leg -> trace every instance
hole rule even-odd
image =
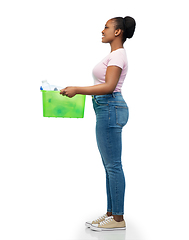
[[[107,188],[108,206],[108,210],[107,212],[108,216],[113,215],[116,221],[120,221],[123,219],[124,209],[125,180],[121,162],[122,140],[121,142],[122,127],[127,123],[128,117],[128,110],[127,106],[122,97],[119,95],[116,100],[115,97],[111,98],[110,105],[107,105],[104,99],[97,103],[98,102],[93,101],[96,114],[97,118],[96,131],[97,144],[101,155],[106,172]]]
[[[99,136],[99,133],[101,133],[100,127],[97,124],[96,129],[96,131],[97,143],[99,151],[101,155],[102,161],[105,169],[106,175],[106,186],[107,202],[107,214],[108,216],[112,216],[112,202],[110,190],[109,176],[103,156],[103,152],[101,144],[101,141],[103,141],[102,136],[103,134]]]
[[[120,221],[123,219],[124,207],[124,200],[125,184],[125,180],[121,162],[121,135],[122,129],[120,128],[106,128],[106,131],[102,131],[105,129],[100,129],[100,126],[97,125],[97,141],[98,147],[102,157],[103,162],[106,172],[106,182],[107,192],[108,206],[107,213],[110,217],[112,213],[116,221]]]

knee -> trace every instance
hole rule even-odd
[[[123,172],[122,165],[120,164],[107,164],[106,168],[106,172],[107,170],[108,174],[117,173],[122,173]]]

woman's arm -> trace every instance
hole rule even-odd
[[[114,66],[111,66],[107,67],[107,68],[105,80],[105,83],[87,87],[67,87],[61,90],[60,93],[60,94],[65,95],[71,98],[77,94],[88,95],[103,95],[108,94],[113,92],[114,90],[115,89],[120,77],[122,69],[120,67]]]

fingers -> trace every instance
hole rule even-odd
[[[71,96],[67,90],[66,89],[62,89],[60,92],[60,94],[62,94],[64,96],[71,97]]]
[[[62,96],[66,95],[66,87],[65,89],[61,89],[60,92],[60,94],[64,95]]]
[[[75,88],[73,87],[67,87],[65,88],[60,90],[60,94],[64,95],[62,96],[67,96],[67,97],[71,98],[76,95]]]

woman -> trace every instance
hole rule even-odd
[[[84,87],[67,87],[61,90],[60,94],[67,96],[71,98],[77,94],[92,95],[93,107],[96,114],[96,136],[98,148],[99,149],[106,174],[107,209],[107,213],[92,222],[86,222],[86,226],[92,228],[90,229],[99,231],[108,230],[118,230],[127,228],[123,217],[124,212],[125,179],[122,167],[121,158],[122,143],[121,138],[122,130],[123,126],[127,123],[129,114],[127,105],[122,96],[121,92],[121,88],[127,73],[128,67],[126,53],[123,45],[127,38],[131,38],[134,33],[136,24],[134,19],[130,17],[116,17],[115,18],[108,20],[102,33],[102,43],[109,43],[111,47],[111,51],[109,55],[98,64],[97,64],[93,70],[94,82],[94,86]]]

